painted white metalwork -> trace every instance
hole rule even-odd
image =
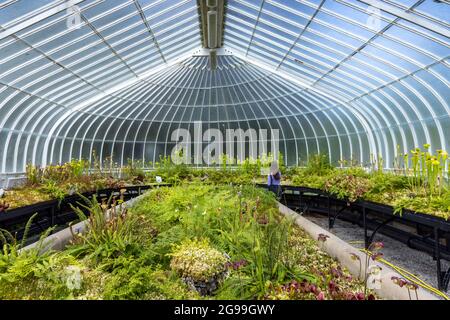
[[[93,149],[103,158],[111,156],[121,165],[129,159],[157,162],[159,154],[170,154],[170,132],[178,128],[192,128],[193,121],[203,121],[205,128],[279,129],[282,151],[292,164],[316,152],[328,153],[333,161],[353,157],[367,165],[370,154],[382,154],[388,167],[392,164],[398,144],[403,153],[428,141],[434,149],[450,149],[450,142],[447,138],[450,127],[450,7],[449,3],[418,0],[410,6],[391,0],[307,0],[301,1],[261,0],[227,0],[223,48],[218,49],[218,70],[208,70],[207,55],[200,47],[200,30],[196,0],[169,1],[157,0],[74,1],[50,0],[41,6],[33,2],[8,0],[0,3],[0,143],[5,146],[0,152],[0,173],[24,171],[26,163],[43,164],[68,161],[73,157],[91,159]],[[67,3],[77,6],[81,21],[78,29],[67,28],[66,20],[74,12],[67,10]],[[23,12],[22,17],[3,13]]]

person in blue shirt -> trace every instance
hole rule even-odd
[[[281,195],[281,174],[277,161],[273,161],[270,168],[270,172],[268,176],[268,182],[267,182],[269,190],[273,192],[277,195],[279,199]]]

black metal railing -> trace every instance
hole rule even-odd
[[[365,248],[368,249],[373,241],[375,236],[378,232],[404,243],[409,247],[430,254],[436,262],[437,281],[439,290],[447,290],[450,277],[450,268],[443,272],[441,259],[450,261],[450,221],[436,216],[404,210],[401,215],[395,214],[392,206],[361,200],[350,203],[339,199],[328,193],[318,189],[296,186],[282,186],[282,192],[279,200],[292,210],[305,213],[312,212],[327,215],[329,229],[333,228],[335,222],[338,218],[360,226],[364,231],[364,239]],[[259,186],[267,189],[266,185],[261,184]]]

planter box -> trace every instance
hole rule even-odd
[[[12,233],[18,239],[22,239],[24,230],[26,224],[33,215],[37,212],[29,231],[27,244],[39,239],[39,235],[51,227],[57,227],[56,231],[64,227],[69,223],[77,219],[78,217],[71,207],[84,202],[78,194],[65,197],[62,201],[55,200],[51,200],[9,210],[5,213],[0,214],[0,227]],[[142,194],[143,192],[156,186],[166,186],[164,185],[144,185],[140,186],[131,186],[125,187],[124,200],[129,200]],[[86,192],[81,194],[91,200],[94,194],[99,199],[104,198],[108,198],[112,195],[120,195],[120,188],[101,189],[96,192]],[[86,214],[87,212],[83,209]]]

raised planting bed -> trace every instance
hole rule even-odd
[[[74,231],[72,241],[61,251],[42,251],[39,245],[27,250],[17,251],[17,247],[10,245],[0,255],[3,262],[0,266],[0,299],[314,299],[375,299],[373,292],[364,289],[364,282],[354,277],[334,259],[321,250],[321,243],[309,236],[290,219],[281,214],[273,196],[260,188],[249,186],[238,187],[224,186],[184,185],[175,187],[154,189],[141,196],[127,210],[121,207],[108,211],[93,202],[89,208],[90,214],[82,234]]]
[[[72,208],[72,206],[78,207],[80,203],[84,204],[83,199],[78,195],[65,196],[62,200],[50,200],[17,208],[10,209],[5,212],[0,213],[0,228],[8,231],[18,240],[22,240],[27,223],[33,215],[35,215],[30,224],[27,234],[27,244],[36,241],[40,234],[46,231],[48,228],[55,227],[55,231],[65,227],[72,221],[79,218]],[[139,186],[130,186],[122,188],[109,188],[96,191],[82,193],[83,196],[91,200],[94,195],[99,199],[109,199],[111,196],[122,197],[124,201],[131,199],[140,195],[145,191],[155,186],[153,185],[141,185]],[[87,213],[86,209],[82,208],[85,213]]]
[[[450,261],[450,221],[436,216],[404,210],[401,215],[395,214],[392,206],[361,200],[350,202],[338,199],[334,196],[322,190],[298,186],[282,186],[283,192],[280,201],[293,210],[304,212],[309,211],[327,215],[330,229],[334,227],[334,221],[338,218],[357,224],[364,229],[364,239],[365,247],[368,248],[373,241],[375,234],[379,232],[404,243],[410,247],[430,254],[436,262],[436,273],[439,290],[446,290],[449,286],[450,270],[441,270],[441,258]],[[267,186],[261,184],[260,186],[266,188]]]

